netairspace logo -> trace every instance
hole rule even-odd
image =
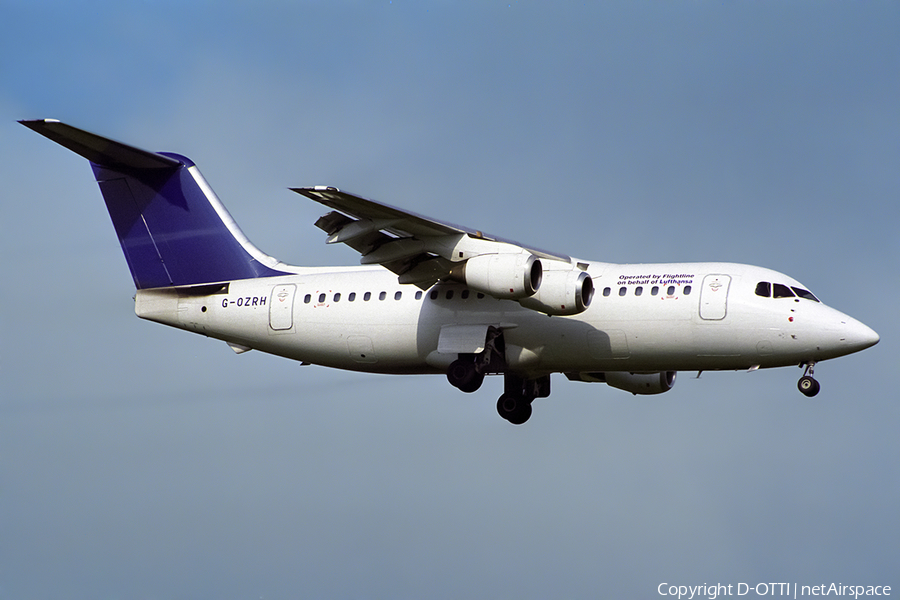
[[[675,585],[665,582],[660,584],[657,589],[660,596],[671,596],[680,600],[684,599],[705,598],[712,600],[721,597],[764,596],[785,596],[794,598],[818,596],[839,596],[856,598],[870,596],[891,596],[891,586],[844,585],[840,583],[813,585],[799,585],[795,583],[767,583],[749,584],[745,583],[729,584]]]

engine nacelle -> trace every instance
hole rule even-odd
[[[540,287],[534,295],[518,300],[522,306],[551,315],[574,315],[585,311],[592,301],[594,290],[592,279],[586,272],[574,269],[569,270],[549,270],[544,272],[543,279]]]
[[[541,262],[534,255],[526,253],[501,253],[475,256],[452,269],[450,278],[464,283],[472,289],[499,299],[512,299],[517,300],[531,296],[541,287],[543,270]]]
[[[644,374],[640,373],[618,372],[604,372],[604,379],[609,386],[636,394],[647,395],[657,394],[669,391],[674,385],[677,372],[673,371]]]

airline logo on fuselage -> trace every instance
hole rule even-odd
[[[692,284],[695,277],[694,274],[685,273],[671,274],[660,274],[649,273],[638,275],[619,275],[618,285],[666,285],[675,284],[679,285],[686,284]]]

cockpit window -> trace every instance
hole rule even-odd
[[[812,293],[805,289],[793,286],[789,286],[782,284],[766,282],[759,282],[756,287],[755,294],[762,297],[787,298],[792,298],[797,297],[814,301],[820,302]]]
[[[810,300],[817,302],[820,302],[812,293],[807,290],[800,288],[792,286],[792,290],[795,292],[798,297]]]
[[[777,283],[773,284],[774,290],[774,298],[793,298],[794,294],[788,286],[781,284]]]
[[[759,282],[756,287],[755,293],[759,296],[764,297],[771,297],[771,286],[770,282]]]

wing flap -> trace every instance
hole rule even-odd
[[[452,263],[440,257],[434,257],[411,264],[409,268],[398,274],[399,276],[398,281],[402,284],[413,284],[426,289],[435,282],[445,277],[449,274],[452,267]]]
[[[386,242],[370,252],[363,255],[360,261],[363,265],[376,264],[383,264],[394,261],[410,259],[425,253],[425,245],[423,241],[415,238],[402,238]]]

